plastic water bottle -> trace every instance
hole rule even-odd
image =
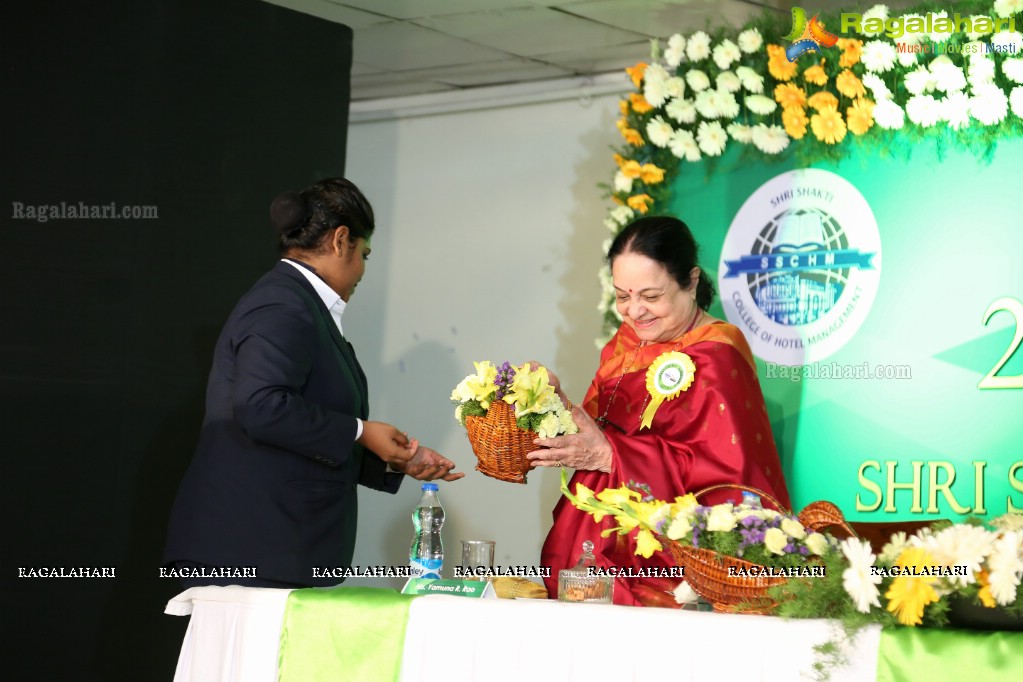
[[[415,534],[410,550],[410,568],[412,577],[440,579],[444,557],[441,535],[441,530],[445,517],[445,513],[438,496],[438,486],[434,483],[424,483],[422,487],[423,495],[413,513],[413,519]]]
[[[757,509],[762,508],[762,505],[760,496],[750,491],[742,491],[742,503],[752,508]]]

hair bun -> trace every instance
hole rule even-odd
[[[270,208],[270,217],[275,227],[281,235],[286,235],[304,226],[308,219],[309,213],[305,200],[297,191],[287,191],[277,196],[273,201]]]

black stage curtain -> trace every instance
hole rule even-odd
[[[101,2],[21,2],[2,10],[3,123],[0,288],[0,436],[4,525],[2,558],[6,680],[171,680],[187,619],[163,615],[163,606],[180,588],[175,580],[157,576],[169,507],[194,446],[203,411],[204,386],[216,334],[239,295],[275,261],[276,249],[267,209],[275,193],[344,171],[352,42],[351,29],[256,0],[105,0]],[[19,578],[24,568],[115,567],[116,579]],[[50,212],[99,211],[113,202],[116,208],[155,206],[156,217],[76,219],[50,217]]]

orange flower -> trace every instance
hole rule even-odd
[[[859,63],[862,53],[863,42],[857,39],[847,38],[842,38],[837,41],[837,45],[843,52],[838,63],[840,67],[847,68]]]
[[[655,165],[648,163],[642,166],[641,170],[640,179],[648,185],[662,182],[664,178],[664,171]]]
[[[792,139],[802,139],[806,132],[809,121],[806,116],[805,111],[800,107],[792,107],[783,109],[782,120],[786,132]]]
[[[628,116],[629,112],[629,102],[624,99],[619,100],[619,104],[621,116],[624,117]]]
[[[847,110],[847,123],[849,131],[855,135],[859,136],[867,132],[872,126],[874,122],[872,115],[875,104],[870,99],[859,98]]]
[[[613,158],[619,168],[621,168],[626,163],[626,159],[618,153],[614,153]]]
[[[624,205],[624,204],[623,200],[616,195],[612,195],[611,197],[612,201],[618,205]]]
[[[785,54],[785,49],[777,45],[767,45],[766,49],[769,56],[768,63],[768,69],[772,77],[781,81],[789,81],[795,74],[798,66],[793,62],[789,62]]]
[[[803,73],[804,80],[818,86],[824,86],[828,81],[828,77],[823,68],[825,60],[822,59],[820,63],[806,69]]]
[[[836,144],[844,139],[846,132],[846,126],[840,114],[835,107],[828,106],[823,108],[816,114],[811,117],[811,127],[817,139],[828,144]]]
[[[828,107],[833,108],[837,110],[839,103],[837,97],[829,91],[820,91],[811,96],[807,99],[807,103],[810,107],[819,111]]]
[[[621,166],[621,170],[624,176],[631,179],[635,179],[640,177],[642,173],[642,168],[638,161],[632,160],[626,160]]]
[[[645,98],[641,93],[632,93],[630,96],[630,102],[633,110],[637,113],[642,114],[650,111],[654,108]]]
[[[625,69],[635,87],[639,87],[644,76],[647,65],[648,64],[640,62],[633,67],[630,67]]]
[[[633,129],[629,128],[627,122],[622,118],[615,122],[617,127],[628,144],[635,146],[643,146],[643,139],[639,132]]]
[[[777,85],[774,91],[774,99],[781,105],[783,109],[790,108],[803,108],[806,104],[806,95],[804,90],[795,84],[786,83]]]
[[[836,78],[836,88],[840,94],[850,99],[864,96],[867,93],[860,79],[848,69],[844,69]]]
[[[635,195],[628,197],[627,202],[628,206],[639,213],[645,214],[649,209],[649,205],[654,200],[648,194],[641,194],[639,195]]]
[[[981,568],[976,575],[977,582],[980,587],[978,597],[984,607],[991,608],[996,607],[997,603],[991,592],[989,577],[989,573]]]

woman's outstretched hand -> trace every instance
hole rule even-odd
[[[533,466],[561,467],[561,466],[584,470],[595,470],[607,473],[611,471],[613,450],[609,442],[592,418],[582,409],[577,406],[572,409],[572,416],[579,429],[579,433],[534,440],[535,444],[543,448],[529,453],[526,457],[532,461]]]

